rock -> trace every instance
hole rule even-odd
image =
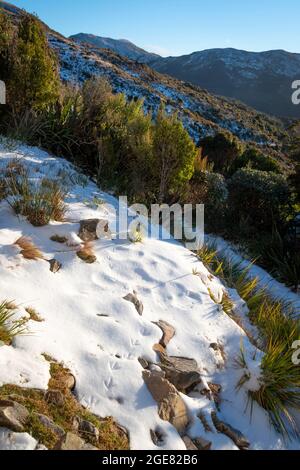
[[[203,414],[205,413],[200,412],[198,416],[204,428],[205,432],[209,433],[207,432],[213,433],[213,431],[207,420],[205,415]]]
[[[144,369],[148,369],[149,368],[149,364],[147,360],[141,357],[139,357],[138,360],[140,364]]]
[[[152,348],[153,350],[153,351],[157,352],[160,356],[166,354],[165,348],[160,344],[154,344]]]
[[[61,427],[57,425],[48,417],[42,414],[34,413],[34,414],[39,420],[42,425],[51,431],[59,437],[60,437],[64,436],[65,432]]]
[[[13,431],[18,432],[24,432],[24,425],[29,417],[29,413],[26,408],[22,405],[18,403],[11,400],[0,400],[0,427],[5,427]]]
[[[109,233],[109,224],[107,220],[99,219],[89,219],[85,220],[80,220],[80,227],[78,235],[85,242],[97,240],[100,238],[105,236],[105,234]]]
[[[63,395],[61,391],[59,390],[48,390],[45,394],[45,401],[48,403],[53,404],[60,407],[64,406],[65,400]]]
[[[201,437],[196,437],[198,438],[193,439],[193,442],[198,450],[202,450],[206,451],[211,449],[212,443],[212,442],[205,439]]]
[[[88,253],[84,250],[80,250],[76,252],[78,258],[79,258],[83,261],[88,264],[92,264],[96,262],[97,260],[97,259],[96,255]]]
[[[190,451],[198,451],[198,448],[196,446],[190,438],[189,436],[185,436],[182,438],[186,446],[186,449]]]
[[[99,431],[96,426],[92,423],[79,417],[76,417],[73,422],[74,427],[80,434],[87,435],[92,438],[98,440],[100,435]]]
[[[85,444],[82,450],[87,451],[99,451],[99,449],[98,448],[94,446],[89,443],[85,443]]]
[[[53,259],[49,261],[50,265],[50,271],[54,273],[54,274],[58,272],[61,269],[62,265],[58,260],[54,259]]]
[[[215,351],[219,351],[219,345],[216,343],[211,343],[209,347]]]
[[[159,320],[159,322],[155,323],[162,331],[163,332],[163,336],[161,340],[160,339],[160,343],[165,349],[171,340],[175,335],[175,329],[173,326],[166,322],[162,320]]]
[[[76,380],[73,374],[69,373],[65,374],[60,378],[60,381],[63,387],[71,391],[72,391],[75,389],[76,385]]]
[[[123,298],[125,300],[129,302],[133,303],[138,313],[138,314],[142,316],[143,312],[143,305],[141,301],[137,298],[137,295],[135,291],[133,291],[133,294],[130,293]]]
[[[58,441],[54,448],[54,450],[61,450],[65,451],[74,450],[84,450],[84,446],[86,445],[85,441],[75,434],[68,432]]]
[[[178,393],[172,393],[160,403],[158,411],[160,418],[171,423],[177,430],[180,434],[184,433],[189,423],[189,420],[186,406],[184,402]]]
[[[144,380],[153,398],[158,404],[158,413],[161,419],[168,421],[181,433],[184,431],[188,424],[189,420],[186,406],[184,402],[174,386],[167,380],[161,376],[162,375],[155,371],[149,372],[151,371],[143,370],[143,376]]]
[[[192,359],[181,357],[175,357],[161,356],[161,364],[159,364],[161,368],[165,373],[168,380],[175,386],[177,390],[186,393],[199,383],[201,382],[201,376],[199,370],[198,365],[196,361]]]
[[[160,431],[156,430],[154,430],[150,429],[150,434],[153,444],[159,447],[163,445],[164,441],[164,439],[163,435]]]
[[[223,434],[227,436],[241,449],[247,449],[250,445],[250,444],[246,437],[239,431],[234,428],[230,425],[220,420],[217,415],[214,411],[211,414],[212,420],[214,425],[218,432]]]

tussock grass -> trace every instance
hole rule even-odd
[[[21,250],[21,254],[25,259],[29,260],[33,260],[44,259],[44,258],[42,253],[29,237],[21,236],[15,243]]]
[[[12,341],[16,336],[24,334],[27,332],[26,326],[27,320],[25,319],[15,319],[16,313],[16,309],[11,307],[15,307],[13,303],[8,301],[3,301],[0,305],[0,342],[10,345]]]
[[[266,288],[258,288],[259,278],[251,278],[249,273],[250,267],[244,268],[240,264],[232,262],[220,257],[214,248],[205,246],[198,255],[201,260],[205,260],[208,268],[214,275],[218,275],[228,287],[236,289],[240,296],[247,304],[249,311],[249,319],[258,329],[260,337],[260,343],[265,353],[261,363],[261,388],[257,391],[249,391],[249,398],[253,404],[254,400],[268,412],[271,422],[277,431],[289,438],[299,434],[293,411],[300,411],[300,369],[298,365],[293,364],[292,358],[293,352],[292,346],[294,342],[300,339],[300,321],[292,307],[279,300],[275,301],[268,296]],[[237,362],[243,370],[247,366],[244,354],[241,354]],[[244,376],[238,386],[243,386],[250,377]],[[229,307],[228,312],[231,315]]]
[[[28,221],[33,225],[37,227],[47,225],[50,220],[63,221],[66,210],[64,201],[65,193],[56,181],[45,178],[38,182],[32,182],[29,178],[28,173],[25,169],[21,169],[20,173],[16,174],[11,171],[6,179],[9,193],[11,197],[10,203],[17,214],[27,217]]]

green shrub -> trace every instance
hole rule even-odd
[[[231,215],[229,224],[237,224],[241,218],[247,218],[249,227],[260,229],[266,231],[271,229],[274,223],[281,225],[285,224],[286,220],[292,209],[292,201],[291,192],[287,182],[283,176],[272,173],[249,169],[241,169],[236,172],[230,180],[228,184],[229,190],[229,206]]]
[[[205,222],[210,230],[217,230],[223,227],[227,209],[228,189],[224,178],[222,175],[215,173],[196,171],[189,184],[188,197],[187,203],[200,204],[204,204],[205,208]]]
[[[276,173],[280,173],[280,167],[278,163],[273,159],[269,156],[265,155],[254,148],[250,148],[244,152],[241,156],[236,159],[232,167],[231,171],[233,173],[239,169],[247,167],[247,168],[251,168],[257,170]]]
[[[229,133],[222,132],[215,135],[204,138],[200,143],[202,150],[203,155],[208,157],[208,161],[214,165],[214,171],[224,174],[228,173],[230,168],[237,158],[240,158],[243,148],[241,143],[236,137]]]

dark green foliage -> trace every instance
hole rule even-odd
[[[265,155],[254,148],[250,148],[244,152],[241,156],[237,158],[232,167],[231,171],[233,173],[239,169],[247,167],[247,168],[251,168],[257,170],[269,172],[280,173],[280,168],[277,162],[270,157]]]
[[[209,162],[213,163],[214,167],[214,171],[219,172],[217,173],[227,174],[234,162],[241,156],[243,148],[240,141],[236,137],[229,133],[217,133],[214,137],[210,136],[203,139],[200,143],[202,150],[203,155],[208,157]]]
[[[229,182],[229,203],[231,214],[231,220],[237,223],[243,218],[247,218],[249,226],[261,229],[265,231],[271,229],[274,223],[282,224],[291,211],[291,191],[285,178],[281,175],[249,169],[241,169],[233,175]]]

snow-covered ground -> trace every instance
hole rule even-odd
[[[12,346],[0,346],[0,385],[8,383],[46,389],[49,378],[49,364],[42,354],[46,353],[67,366],[76,377],[76,392],[80,402],[101,417],[112,416],[129,431],[131,449],[157,449],[150,438],[150,429],[159,429],[164,436],[164,442],[160,449],[186,449],[183,441],[173,426],[159,418],[156,404],[144,383],[139,356],[157,363],[158,358],[152,348],[161,338],[163,332],[153,323],[163,319],[175,327],[176,334],[167,347],[168,354],[193,358],[198,362],[203,380],[222,385],[221,404],[219,417],[244,433],[251,443],[251,449],[271,449],[300,448],[300,442],[285,443],[270,425],[267,412],[255,405],[251,419],[247,403],[247,390],[243,389],[238,393],[235,387],[243,372],[233,366],[239,352],[242,339],[249,362],[255,351],[242,329],[222,311],[209,295],[209,289],[219,298],[223,287],[189,251],[177,242],[147,239],[135,244],[125,240],[98,240],[93,247],[98,260],[90,266],[76,256],[74,248],[52,242],[50,236],[57,234],[66,236],[72,243],[81,241],[77,237],[80,219],[105,218],[112,223],[115,215],[106,204],[117,206],[117,201],[111,196],[100,191],[93,182],[84,185],[72,184],[67,199],[68,206],[67,219],[64,223],[52,222],[47,227],[35,228],[23,218],[18,218],[6,201],[0,202],[0,300],[9,299],[18,303],[20,317],[24,316],[26,307],[33,306],[45,320],[41,324],[29,320],[30,335],[16,337]],[[59,178],[75,172],[71,164],[62,159],[55,158],[38,149],[20,145],[13,149],[7,149],[2,145],[0,149],[0,162],[1,168],[17,157],[28,167],[33,178]],[[194,391],[191,396],[181,395],[187,405],[191,421],[187,434],[192,438],[201,436],[212,441],[212,449],[237,449],[230,439],[219,433],[206,433],[198,416],[201,411],[210,423],[214,402]],[[62,268],[56,275],[51,272],[46,261],[26,261],[14,243],[22,235],[30,237],[49,260],[55,258],[62,263]],[[142,317],[123,297],[134,290],[145,306]],[[27,436],[19,435],[17,448],[34,448],[36,443]],[[226,362],[210,347],[211,343],[223,344]],[[97,208],[86,204],[95,197],[104,199],[105,203]],[[0,441],[4,447],[7,434],[1,429]],[[192,270],[198,270],[199,276],[192,275]]]

